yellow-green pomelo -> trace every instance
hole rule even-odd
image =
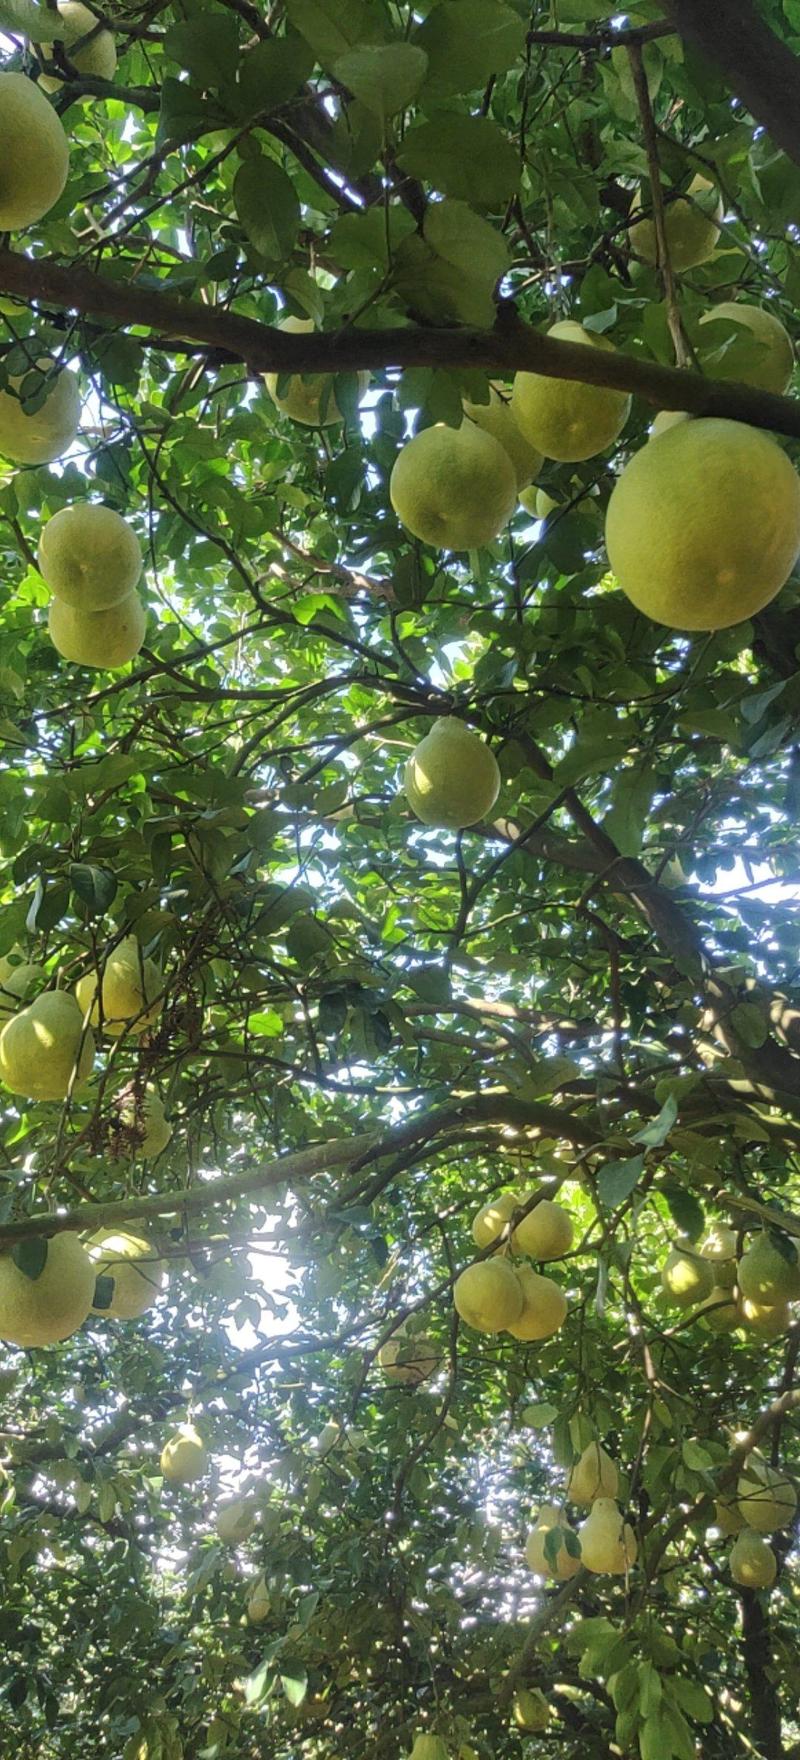
[[[553,1563],[547,1556],[545,1546],[547,1534],[554,1529],[566,1530],[570,1527],[562,1511],[556,1505],[544,1505],[526,1542],[525,1555],[528,1566],[535,1574],[563,1581],[575,1575],[580,1568],[580,1558],[572,1555],[561,1538]]]
[[[41,1274],[34,1279],[27,1276],[7,1253],[0,1254],[0,1339],[23,1348],[48,1345],[66,1339],[81,1326],[89,1314],[94,1290],[95,1271],[76,1234],[64,1232],[56,1235],[47,1242],[47,1254]]]
[[[773,1467],[755,1450],[748,1458],[737,1483],[737,1501],[739,1512],[748,1527],[762,1534],[770,1533],[788,1527],[793,1521],[797,1505],[797,1498],[794,1485],[783,1469]]]
[[[409,1760],[448,1760],[448,1751],[446,1743],[439,1736],[424,1733],[416,1736],[412,1748]]]
[[[402,447],[393,466],[389,486],[390,502],[401,521],[414,536],[434,547],[460,552],[490,544],[507,522],[517,501],[517,477],[510,455],[492,435],[465,418],[458,429],[439,424],[420,431]]]
[[[551,1710],[541,1689],[521,1689],[515,1696],[513,1704],[513,1713],[514,1721],[518,1728],[527,1733],[543,1732],[548,1726],[551,1718]]]
[[[110,1303],[105,1306],[93,1306],[93,1312],[117,1319],[128,1320],[139,1318],[152,1306],[165,1284],[165,1268],[151,1243],[144,1237],[123,1232],[109,1234],[101,1231],[87,1241],[87,1250],[95,1268],[96,1277],[105,1277],[114,1280]]]
[[[460,1317],[471,1327],[482,1332],[493,1334],[509,1328],[522,1315],[524,1299],[522,1283],[514,1268],[506,1259],[494,1258],[468,1266],[456,1280],[453,1291],[454,1304]]]
[[[777,1561],[772,1549],[760,1535],[744,1528],[735,1540],[729,1556],[731,1575],[734,1582],[752,1589],[763,1589],[769,1587],[775,1580],[777,1573]]]
[[[711,1264],[687,1245],[671,1249],[661,1268],[661,1281],[664,1292],[673,1303],[683,1309],[705,1301],[714,1286],[714,1274]]]
[[[511,410],[524,437],[546,457],[557,461],[570,462],[585,460],[610,446],[620,433],[629,413],[631,399],[626,393],[597,385],[520,371],[515,377]],[[589,331],[576,321],[564,320],[553,325],[547,334],[554,339],[607,352],[615,352],[613,344],[604,336]]]
[[[541,469],[544,457],[528,441],[522,433],[513,414],[510,399],[491,386],[488,403],[475,403],[464,399],[463,407],[466,415],[481,429],[495,438],[510,457],[516,475],[518,492],[525,489]]]
[[[735,325],[739,333],[725,349],[721,359],[709,364],[706,370],[714,378],[737,380],[781,395],[789,384],[794,366],[794,351],[791,339],[780,319],[764,308],[732,301],[725,301],[715,306],[700,318],[700,325],[725,324],[725,329],[719,332],[721,340],[727,335],[731,325]],[[761,346],[758,358],[754,363],[749,361],[753,338]],[[708,339],[714,344],[713,328]]]
[[[14,230],[26,227],[41,219],[58,200],[66,184],[69,160],[69,146],[61,120],[37,86],[22,73],[8,72],[0,75],[0,230]]]
[[[571,1249],[573,1238],[573,1226],[571,1218],[561,1205],[548,1199],[540,1199],[539,1203],[517,1224],[512,1237],[512,1250],[540,1261],[548,1261],[561,1258]],[[524,1194],[519,1201],[522,1205],[531,1194]]]
[[[412,811],[425,824],[451,830],[466,828],[485,818],[494,806],[500,788],[500,772],[492,750],[456,716],[436,719],[430,731],[414,749],[405,766],[404,791]]]
[[[271,1597],[265,1579],[261,1576],[250,1591],[247,1602],[246,1613],[249,1624],[262,1624],[268,1617],[271,1610]]]
[[[782,1252],[767,1232],[762,1232],[752,1240],[738,1261],[737,1280],[742,1297],[761,1306],[772,1307],[795,1298],[798,1294],[798,1265],[796,1255],[788,1244],[786,1255]]]
[[[215,1521],[215,1530],[218,1538],[225,1545],[239,1545],[248,1539],[254,1531],[257,1517],[257,1508],[252,1499],[235,1498],[222,1505],[218,1511]]]
[[[555,1335],[564,1323],[568,1309],[567,1302],[563,1292],[553,1280],[537,1273],[529,1265],[520,1265],[516,1272],[523,1293],[523,1307],[520,1315],[506,1327],[508,1331],[517,1340],[528,1342],[543,1340]]]
[[[44,970],[40,965],[23,961],[12,965],[7,956],[0,960],[0,1018],[7,1017],[16,1012],[21,1001],[30,995],[35,988],[44,981],[45,975]]]
[[[116,70],[117,58],[114,37],[107,29],[97,29],[98,20],[92,11],[79,0],[59,0],[58,9],[63,25],[63,42],[67,59],[80,75],[111,80]],[[60,78],[42,73],[39,77],[39,85],[47,92],[57,91],[63,82]],[[53,54],[53,43],[43,43],[40,48],[43,59],[50,60]],[[90,40],[81,44],[81,40],[93,32]]]
[[[437,1372],[441,1365],[441,1353],[432,1340],[422,1335],[409,1335],[400,1329],[381,1345],[378,1355],[378,1363],[388,1381],[407,1386],[418,1386]]]
[[[333,391],[333,375],[324,374],[304,375],[292,375],[284,391],[277,393],[278,374],[266,374],[265,383],[270,396],[280,411],[295,421],[308,426],[329,426],[339,422],[343,419]],[[313,320],[290,316],[277,327],[282,331],[297,334],[306,334],[316,330]],[[369,384],[369,373],[358,373],[358,393],[360,399]]]
[[[689,185],[686,194],[666,203],[665,210],[665,229],[671,267],[682,273],[707,261],[716,249],[724,209],[721,194],[710,181],[698,173]],[[659,258],[654,221],[649,217],[638,220],[630,229],[629,235],[632,248],[636,255],[653,267]],[[641,208],[641,191],[637,191],[631,209],[632,214]]]
[[[691,419],[689,412],[677,410],[664,410],[657,413],[651,425],[649,432],[649,438],[654,439],[671,428]]]
[[[59,598],[51,600],[48,616],[48,628],[51,639],[58,652],[67,660],[94,669],[112,670],[125,665],[138,653],[144,640],[146,625],[146,612],[137,592],[131,592],[104,610],[93,612],[79,612]]]
[[[189,1424],[180,1426],[165,1444],[160,1457],[160,1464],[163,1477],[172,1483],[189,1484],[203,1477],[207,1471],[208,1461],[206,1448],[195,1427]]]
[[[630,1525],[624,1522],[621,1511],[615,1501],[609,1497],[600,1497],[595,1500],[589,1513],[578,1532],[581,1549],[581,1563],[593,1573],[623,1575],[635,1564],[638,1549],[635,1535]]]
[[[740,1323],[740,1319],[733,1291],[714,1284],[708,1296],[698,1304],[698,1316],[711,1331],[721,1334],[736,1330]]]
[[[616,1499],[619,1483],[618,1470],[613,1460],[600,1444],[593,1442],[586,1447],[571,1470],[567,1485],[566,1493],[569,1500],[579,1506],[588,1507],[599,1498]]]
[[[45,525],[39,542],[38,563],[41,574],[53,594],[80,614],[101,612],[133,592],[141,574],[142,558],[139,543],[132,529],[118,513],[100,503],[78,502],[60,510]]]
[[[752,616],[774,598],[786,581],[800,549],[800,479],[787,456],[768,434],[741,423],[715,418],[701,418],[677,425],[643,447],[622,472],[611,496],[606,517],[606,542],[610,567],[623,591],[646,616],[676,629],[709,631],[727,627]]]
[[[73,997],[65,992],[47,991],[8,1021],[0,1033],[0,1077],[11,1091],[32,1100],[64,1100],[75,1075],[74,1087],[78,1087],[90,1074],[94,1059],[94,1039],[90,1028],[84,1029],[81,1011]]]
[[[787,1332],[792,1321],[791,1310],[786,1302],[779,1302],[774,1305],[767,1305],[755,1302],[751,1299],[740,1296],[737,1302],[737,1324],[745,1330],[765,1339],[774,1339],[782,1336]]]
[[[731,1537],[741,1532],[745,1524],[735,1500],[717,1499],[715,1503],[714,1524],[724,1536]]]
[[[18,396],[11,394],[23,383],[20,375],[8,381],[12,389],[0,391],[0,454],[15,463],[33,465],[48,463],[62,456],[71,445],[77,433],[80,419],[80,394],[77,378],[69,368],[63,368],[51,382],[46,396],[40,407],[32,414],[26,414]],[[35,363],[44,371],[53,364],[41,359]]]
[[[511,1216],[520,1203],[520,1199],[514,1192],[503,1192],[485,1204],[476,1214],[472,1223],[472,1234],[475,1244],[480,1248],[488,1247],[499,1238]]]
[[[90,1019],[93,1026],[101,1026],[101,1004],[103,1032],[117,1038],[127,1031],[138,1035],[147,1029],[160,1015],[162,1003],[158,995],[162,988],[162,975],[154,961],[143,956],[136,938],[130,935],[112,950],[103,964],[101,993],[99,1000],[97,972],[91,971],[77,981],[75,993],[82,1015],[91,1009]]]
[[[135,1151],[150,1159],[159,1155],[171,1140],[172,1127],[166,1118],[163,1101],[155,1088],[149,1083],[142,1095],[130,1090],[119,1097],[119,1120],[122,1130],[130,1139],[129,1153]]]
[[[735,1230],[722,1224],[714,1224],[708,1227],[698,1244],[697,1250],[702,1257],[715,1264],[731,1261],[736,1255],[737,1237]]]

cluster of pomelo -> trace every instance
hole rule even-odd
[[[591,1442],[571,1468],[563,1496],[570,1505],[589,1511],[577,1531],[570,1523],[563,1507],[553,1503],[543,1505],[525,1547],[526,1562],[536,1575],[566,1582],[583,1566],[594,1574],[626,1575],[636,1562],[638,1551],[636,1537],[618,1504],[619,1476],[615,1462],[598,1442]]]
[[[665,1298],[681,1309],[694,1310],[710,1329],[721,1334],[739,1329],[769,1339],[784,1335],[792,1321],[791,1303],[800,1301],[800,1266],[793,1243],[778,1231],[760,1230],[737,1255],[737,1235],[732,1229],[717,1224],[696,1245],[682,1238],[670,1251],[661,1268],[661,1280]]]
[[[151,1241],[139,1232],[101,1230],[82,1243],[74,1232],[61,1231],[44,1242],[38,1263],[31,1263],[30,1242],[26,1242],[26,1259],[19,1265],[12,1251],[0,1253],[0,1339],[21,1348],[41,1347],[60,1342],[75,1333],[92,1313],[120,1320],[134,1320],[148,1311],[165,1284],[165,1267]]]
[[[15,1013],[8,1008],[45,975],[42,969],[25,963],[14,967],[9,958],[0,964],[0,1018],[7,1014],[0,1036],[0,1078],[12,1092],[33,1101],[64,1100],[87,1081],[93,1067],[95,1048],[93,1027],[114,1038],[127,1034],[138,1036],[154,1023],[161,1011],[162,976],[154,960],[144,956],[135,937],[128,936],[110,950],[100,969],[91,971],[78,980],[74,995],[60,990],[44,990]],[[157,1098],[152,1092],[148,1103],[152,1125],[159,1124]]]
[[[558,1284],[525,1262],[513,1262],[524,1256],[542,1263],[560,1259],[572,1249],[573,1227],[569,1214],[558,1204],[532,1191],[520,1194],[507,1191],[481,1209],[473,1220],[473,1238],[478,1247],[487,1250],[499,1244],[499,1250],[467,1267],[454,1282],[453,1299],[461,1319],[472,1328],[491,1335],[505,1331],[518,1340],[529,1342],[548,1339],[561,1329],[567,1314],[567,1300]],[[512,1222],[517,1210],[521,1213],[518,1222]]]

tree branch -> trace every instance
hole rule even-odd
[[[482,1123],[537,1128],[546,1133],[590,1148],[602,1142],[602,1135],[588,1120],[546,1103],[523,1101],[504,1091],[474,1095],[407,1120],[393,1130],[330,1140],[288,1154],[232,1178],[199,1183],[188,1188],[94,1204],[82,1204],[60,1213],[46,1212],[0,1226],[0,1248],[34,1236],[47,1238],[64,1231],[81,1232],[133,1220],[147,1221],[202,1212],[245,1196],[304,1181],[333,1167],[359,1169],[404,1150],[432,1142],[446,1132]]]
[[[130,279],[114,281],[91,272],[4,250],[0,251],[0,292],[111,321],[114,325],[158,332],[163,347],[165,333],[222,351],[245,362],[250,374],[338,372],[390,366],[477,369],[508,375],[520,369],[638,394],[656,407],[687,410],[692,414],[721,416],[800,438],[800,401],[731,382],[716,381],[617,352],[613,353],[555,340],[514,319],[487,330],[408,327],[375,331],[355,328],[299,336],[226,312],[133,283]]]
[[[766,127],[775,143],[800,165],[800,61],[758,14],[750,0],[662,0],[663,9],[681,36],[698,48],[728,76],[735,94],[743,100],[754,117]]]

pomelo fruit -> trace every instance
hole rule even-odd
[[[737,1282],[743,1297],[762,1306],[772,1307],[797,1297],[799,1272],[796,1252],[791,1244],[786,1243],[786,1253],[782,1252],[769,1233],[764,1230],[752,1239],[738,1261]]]
[[[129,936],[111,950],[102,965],[102,984],[99,1002],[97,997],[98,985],[97,973],[92,971],[79,978],[74,993],[83,1016],[91,1008],[90,1022],[112,1037],[120,1037],[125,1031],[139,1035],[152,1025],[161,1012],[162,974],[153,960],[143,956],[135,936]]]
[[[404,793],[413,812],[424,824],[450,830],[466,828],[486,817],[494,805],[500,788],[500,773],[494,754],[481,738],[456,717],[438,718],[407,760],[404,776]]]
[[[582,1564],[593,1573],[623,1575],[635,1564],[638,1550],[635,1534],[629,1524],[625,1523],[620,1509],[612,1498],[604,1496],[596,1499],[587,1517],[578,1531]]]
[[[687,1308],[705,1301],[714,1287],[714,1274],[710,1263],[693,1250],[687,1242],[671,1249],[661,1268],[661,1283],[666,1296],[678,1307]]]
[[[719,326],[720,348],[725,341],[732,325],[736,326],[737,335],[725,348],[721,358],[709,363],[705,370],[713,378],[739,381],[779,394],[785,393],[792,376],[794,365],[794,349],[790,336],[778,316],[762,307],[735,301],[724,301],[705,312],[700,320],[700,326],[710,326],[709,341],[714,344],[714,326]],[[751,362],[753,338],[760,347],[758,358]]]
[[[519,1729],[527,1733],[536,1733],[544,1731],[549,1725],[551,1718],[551,1710],[541,1689],[521,1689],[515,1696],[513,1704],[513,1719]]]
[[[463,406],[465,414],[481,429],[495,438],[510,457],[516,475],[518,492],[525,489],[539,472],[544,458],[527,440],[521,431],[511,409],[510,396],[491,386],[488,403],[475,403],[464,399]]]
[[[746,1331],[754,1333],[760,1337],[771,1340],[782,1336],[787,1332],[792,1321],[792,1312],[786,1302],[780,1302],[774,1305],[761,1304],[740,1296],[737,1302],[737,1325]]]
[[[777,1575],[777,1560],[771,1547],[759,1534],[744,1528],[734,1542],[729,1555],[730,1570],[734,1583],[753,1589],[765,1589],[774,1582]]]
[[[257,1518],[257,1506],[252,1499],[234,1498],[220,1506],[215,1519],[215,1529],[218,1539],[225,1545],[237,1546],[247,1540],[253,1533]]]
[[[246,1612],[249,1623],[254,1624],[263,1623],[268,1617],[271,1610],[271,1597],[265,1579],[261,1576],[252,1588],[248,1597]]]
[[[378,1363],[387,1380],[399,1385],[418,1386],[437,1372],[442,1362],[441,1352],[432,1340],[421,1335],[409,1335],[401,1328],[383,1343],[378,1354]]]
[[[476,1214],[472,1223],[472,1234],[475,1244],[482,1249],[489,1246],[500,1237],[515,1208],[520,1204],[520,1199],[514,1192],[503,1192],[487,1202]]]
[[[553,1336],[559,1331],[567,1315],[568,1305],[562,1290],[553,1280],[537,1273],[529,1266],[524,1264],[516,1268],[516,1274],[522,1290],[523,1304],[521,1314],[507,1325],[507,1329],[511,1336],[518,1340],[528,1342],[544,1340]]]
[[[709,180],[698,174],[692,180],[685,195],[665,203],[665,228],[671,267],[678,272],[683,272],[708,261],[716,248],[724,208],[721,194]],[[657,264],[658,253],[655,226],[652,218],[646,217],[637,221],[629,230],[631,248],[637,256],[653,267]],[[641,191],[636,191],[630,213],[638,212],[642,205]]]
[[[723,629],[750,617],[771,601],[784,585],[800,550],[800,479],[787,456],[768,434],[741,423],[715,418],[699,418],[677,425],[643,447],[623,470],[610,497],[605,524],[609,564],[623,591],[644,614],[677,630]]]
[[[580,1568],[580,1558],[571,1554],[562,1539],[559,1543],[554,1562],[548,1558],[545,1548],[547,1534],[554,1529],[567,1530],[569,1525],[563,1512],[555,1505],[549,1504],[542,1507],[534,1527],[528,1537],[525,1549],[525,1555],[529,1568],[537,1575],[563,1581],[570,1579]]]
[[[115,1319],[132,1320],[140,1317],[152,1306],[165,1284],[165,1268],[152,1245],[145,1237],[127,1232],[110,1233],[101,1231],[91,1237],[86,1244],[97,1278],[104,1277],[114,1281],[110,1303],[106,1306],[93,1306],[93,1312]]]
[[[117,56],[113,34],[107,29],[97,29],[99,21],[91,10],[79,0],[58,0],[58,9],[63,25],[64,35],[59,41],[63,42],[67,59],[80,75],[108,80],[113,79],[117,64]],[[41,73],[37,84],[48,92],[58,91],[63,82],[56,76]],[[39,48],[43,59],[52,60],[54,43],[42,43]],[[90,40],[81,42],[87,36]]]
[[[143,644],[146,628],[146,611],[137,593],[131,592],[102,611],[88,612],[77,611],[61,599],[55,597],[49,606],[48,625],[50,637],[57,651],[67,660],[93,669],[112,670],[124,665],[134,658]]]
[[[571,1470],[566,1489],[566,1494],[569,1501],[579,1506],[588,1507],[598,1498],[615,1499],[619,1486],[619,1477],[616,1465],[605,1449],[596,1441],[586,1447]]]
[[[94,1038],[90,1027],[84,1028],[82,1014],[74,998],[68,993],[50,990],[45,992],[8,1021],[0,1033],[0,1077],[11,1091],[32,1100],[65,1100],[71,1084],[78,1089],[90,1074],[94,1059]]]
[[[683,422],[691,419],[689,412],[677,410],[664,410],[657,413],[653,420],[649,432],[649,438],[654,439],[671,428]]]
[[[737,1503],[739,1512],[748,1527],[762,1534],[768,1534],[788,1527],[793,1522],[797,1506],[797,1497],[792,1481],[783,1469],[773,1467],[756,1451],[752,1451],[737,1482]]]
[[[164,1445],[160,1459],[161,1472],[164,1478],[172,1483],[189,1484],[203,1477],[208,1469],[207,1449],[194,1425],[187,1424],[179,1427]]]
[[[460,1317],[472,1328],[488,1334],[498,1333],[510,1327],[522,1314],[524,1301],[522,1284],[513,1266],[506,1259],[494,1258],[467,1266],[456,1280],[453,1291],[454,1304]]]
[[[15,230],[29,226],[43,217],[59,199],[65,187],[69,163],[69,145],[61,120],[37,85],[20,72],[0,73],[0,230]],[[38,460],[24,460],[20,462],[42,462]]]
[[[47,395],[35,413],[27,414],[18,396],[11,393],[23,383],[21,376],[12,377],[9,382],[11,389],[0,391],[0,455],[18,464],[39,465],[60,458],[70,447],[78,431],[81,407],[80,393],[77,378],[69,368],[62,368],[50,383]],[[44,374],[54,363],[40,358],[35,364]]]
[[[525,1255],[539,1261],[548,1261],[562,1258],[571,1248],[573,1240],[573,1226],[571,1218],[561,1205],[545,1198],[539,1200],[538,1204],[517,1224],[512,1237],[512,1251]],[[519,1203],[524,1204],[533,1194],[527,1193],[520,1198]]]
[[[33,1280],[18,1268],[9,1252],[0,1255],[0,1339],[23,1348],[48,1345],[66,1339],[81,1326],[89,1314],[94,1291],[95,1272],[90,1260],[75,1234],[67,1231],[55,1235],[47,1243],[47,1254],[41,1274]]]
[[[465,419],[457,429],[441,424],[420,431],[401,448],[390,475],[389,492],[393,508],[404,525],[416,537],[434,547],[460,552],[489,544],[508,522],[517,500],[517,474],[507,451],[493,435]]]
[[[119,514],[99,503],[79,502],[63,508],[48,520],[42,532],[38,549],[38,565],[43,578],[53,594],[77,613],[99,613],[128,596],[136,586],[142,572],[142,556],[139,543],[131,527]]]
[[[281,412],[298,423],[311,426],[327,426],[339,423],[343,419],[333,391],[334,375],[323,374],[305,375],[292,374],[286,387],[279,395],[277,390],[278,380],[282,375],[266,374],[265,384],[271,398]],[[278,325],[279,330],[295,334],[312,333],[316,328],[312,319],[289,316]],[[369,372],[357,374],[359,400],[369,384]]]
[[[557,461],[570,462],[585,460],[608,448],[618,437],[629,413],[631,400],[628,394],[605,387],[520,371],[515,377],[511,408],[513,415],[526,440],[546,457]],[[613,353],[615,347],[605,336],[589,331],[574,320],[563,320],[550,327],[547,334],[555,339]]]

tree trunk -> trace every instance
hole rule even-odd
[[[749,1690],[752,1718],[751,1737],[758,1751],[767,1760],[786,1760],[782,1738],[780,1704],[777,1691],[768,1674],[772,1661],[769,1620],[764,1606],[755,1591],[743,1589],[741,1597],[744,1658]]]
[[[761,18],[748,0],[675,0],[662,0],[664,10],[682,37],[696,46],[727,75],[735,95],[741,98],[756,119],[766,127],[776,145],[800,165],[800,61]]]

